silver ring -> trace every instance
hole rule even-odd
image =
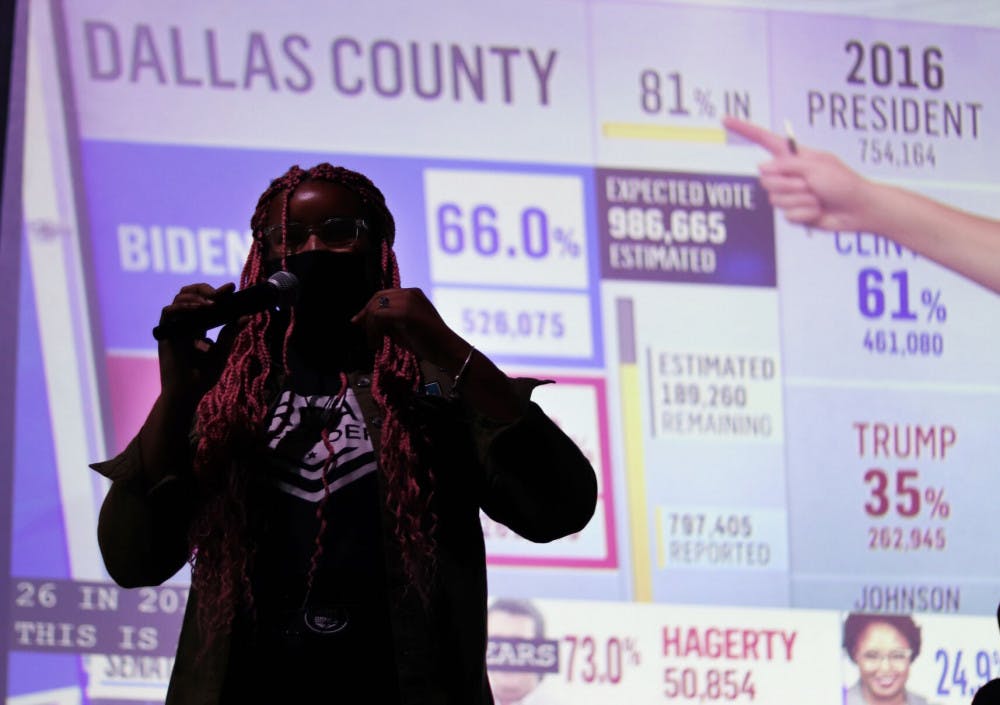
[[[389,298],[383,295],[378,298],[378,308],[387,308],[389,305]]]

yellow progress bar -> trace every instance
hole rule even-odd
[[[639,370],[637,364],[621,364],[620,369],[626,470],[631,537],[634,599],[640,602],[652,602],[652,576],[646,501],[645,472],[643,457],[642,421],[640,413]]]
[[[664,535],[664,528],[662,507],[657,506],[656,509],[656,547],[658,568],[662,570],[666,568],[666,560],[664,547],[662,538]]]
[[[723,128],[707,127],[691,127],[612,122],[602,124],[602,132],[605,137],[614,138],[693,142],[702,143],[725,144],[727,140],[726,132]]]

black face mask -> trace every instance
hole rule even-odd
[[[296,318],[323,320],[333,323],[347,321],[367,303],[377,288],[368,271],[366,258],[361,254],[314,250],[286,256],[285,261],[287,270],[299,279],[299,293],[297,302],[294,306]],[[281,269],[281,260],[266,261],[264,268],[268,276]]]
[[[349,354],[365,347],[363,331],[349,320],[364,307],[377,289],[366,258],[361,254],[314,250],[286,256],[286,269],[300,279],[298,301],[293,305],[295,324],[292,340],[301,353],[330,355]],[[268,276],[281,269],[281,259],[265,262],[264,269]]]

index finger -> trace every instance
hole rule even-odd
[[[774,156],[781,156],[789,154],[787,143],[785,138],[758,125],[728,116],[723,119],[723,124],[726,129],[766,149]]]
[[[232,293],[235,291],[236,287],[235,283],[231,282],[227,282],[219,287],[214,291],[213,298],[224,295]]]
[[[180,289],[179,294],[195,294],[208,299],[212,299],[215,296],[229,292],[235,289],[235,285],[231,282],[216,288],[207,283],[200,283],[185,285]]]
[[[351,323],[365,325],[365,321],[368,317],[371,310],[377,307],[379,298],[385,295],[385,290],[379,290],[374,293],[360,310],[352,316]]]

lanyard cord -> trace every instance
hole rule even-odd
[[[314,542],[314,548],[311,556],[307,579],[306,590],[302,605],[303,610],[308,605],[314,585],[315,576],[323,554],[323,540],[329,523],[325,515],[325,507],[330,496],[330,490],[327,478],[328,472],[336,466],[336,455],[334,447],[329,437],[328,423],[324,423],[320,431],[321,437],[328,454],[321,471],[321,475],[324,491],[324,496],[316,506],[316,517],[320,523]],[[337,412],[336,417],[338,424],[341,417],[340,409],[345,400],[348,384],[347,374],[340,372],[341,387],[337,394],[332,401],[332,409]]]

